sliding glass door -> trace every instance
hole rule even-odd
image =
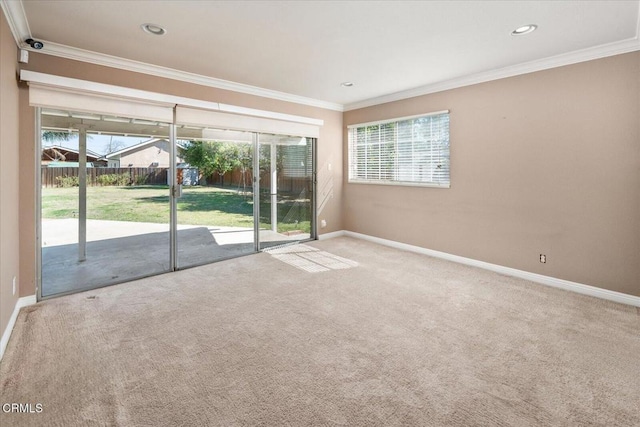
[[[41,115],[41,147],[38,167],[40,185],[41,283],[41,297],[65,294],[127,281],[172,270],[169,254],[170,230],[169,187],[168,183],[170,152],[169,124],[128,118],[48,109],[43,109]]]
[[[177,232],[177,268],[182,268],[209,263],[223,259],[252,253],[256,251],[253,166],[254,158],[254,134],[249,132],[222,130],[207,128],[201,129],[178,127],[177,132],[178,140],[176,150],[177,185],[176,200]]]
[[[157,122],[127,117],[44,109],[40,113],[41,145],[39,164],[40,198],[40,281],[41,297],[68,294],[257,252],[266,248],[315,238],[314,209],[314,139],[310,138]]]
[[[267,134],[259,134],[260,170],[260,229],[259,233],[260,249],[313,238],[313,212],[314,188],[313,183],[314,171],[313,158],[314,140],[310,138]]]

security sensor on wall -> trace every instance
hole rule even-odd
[[[30,38],[28,39],[26,39],[25,42],[31,46],[33,48],[39,50],[43,48],[44,46],[43,42],[34,40],[35,39]]]
[[[28,51],[24,49],[20,49],[19,54],[19,63],[22,63],[27,64],[29,60],[29,51]]]

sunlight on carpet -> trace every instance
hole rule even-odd
[[[273,247],[264,251],[276,259],[307,272],[314,273],[353,268],[358,266],[357,262],[302,244]]]

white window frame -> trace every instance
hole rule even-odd
[[[359,161],[354,156],[356,152],[354,145],[353,131],[357,129],[394,123],[398,123],[431,116],[445,115],[449,116],[449,110],[442,110],[442,111],[403,117],[379,121],[350,125],[347,127],[348,131],[348,183],[361,184],[389,185],[398,186],[411,186],[441,188],[450,188],[451,177],[449,167],[449,178],[446,183],[417,181],[410,181],[395,179],[367,179],[359,178],[354,176],[355,170],[355,164]],[[393,142],[397,145],[398,142],[397,129],[396,125],[396,134]],[[401,171],[395,168],[394,173],[396,175]],[[396,162],[396,168],[399,167]]]

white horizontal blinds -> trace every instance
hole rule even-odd
[[[176,108],[176,124],[179,125],[209,127],[213,127],[221,129],[230,129],[254,132],[260,132],[285,135],[311,137],[317,138],[319,135],[319,126],[311,124],[303,123],[237,114],[193,108],[179,105]]]
[[[278,146],[277,149],[280,150],[282,159],[282,176],[294,178],[311,177],[312,171],[312,157],[311,142],[310,139],[306,145],[294,145]]]
[[[355,133],[355,151],[352,157],[352,178],[356,178],[364,180],[394,180],[394,172],[396,168],[394,156],[395,140],[395,127],[391,124],[382,124],[353,129],[350,131]]]
[[[118,97],[111,97],[107,95],[87,92],[80,92],[45,86],[31,83],[29,87],[29,104],[33,106],[69,111],[82,112],[148,120],[158,122],[171,123],[173,119],[173,105]]]
[[[449,113],[437,114],[386,122],[353,126],[349,128],[349,178],[351,182],[400,183],[449,187],[450,180]]]

